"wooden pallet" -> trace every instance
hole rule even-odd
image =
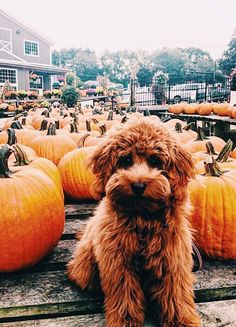
[[[86,221],[86,220],[92,213],[96,204],[68,204],[66,207],[66,223],[64,232],[58,245],[50,255],[37,265],[30,269],[25,271],[9,274],[0,274],[0,322],[1,326],[19,326],[26,327],[30,326],[65,327],[78,327],[82,326],[91,327],[100,327],[104,326],[103,302],[102,296],[95,296],[87,292],[82,292],[72,283],[66,278],[66,264],[69,260],[76,245],[75,234]],[[232,263],[223,263],[215,261],[213,262],[205,262],[203,270],[196,273],[197,279],[195,287],[196,300],[204,327],[225,326],[236,326],[236,266]],[[146,318],[145,327],[152,327],[157,326],[151,321],[151,317]]]

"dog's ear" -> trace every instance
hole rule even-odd
[[[93,192],[96,199],[101,199],[105,194],[105,187],[108,180],[112,174],[114,168],[115,162],[115,146],[113,143],[113,139],[109,138],[99,145],[92,155],[87,159],[87,165],[92,171],[95,176],[95,180],[91,186],[91,191]]]
[[[186,196],[186,189],[187,185],[191,178],[195,177],[195,172],[194,163],[191,154],[186,150],[178,144],[175,144],[169,148],[170,154],[170,160],[168,172],[172,187],[173,196],[175,201],[182,203]]]

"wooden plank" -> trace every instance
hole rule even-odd
[[[72,315],[74,316],[45,319],[41,319],[25,321],[17,321],[5,323],[2,323],[1,326],[6,327],[31,327],[36,325],[40,327],[76,327],[80,326],[95,327],[103,327],[105,323],[104,314],[100,313],[100,314]],[[236,326],[236,300],[231,301],[226,301],[205,303],[201,303],[197,305],[198,310],[201,318],[202,324],[205,327],[209,327]],[[157,326],[149,320],[147,320],[144,325],[144,327],[152,327]]]
[[[82,310],[92,310],[100,308],[95,305],[96,297],[86,292],[82,292],[73,284],[68,280],[65,271],[56,271],[48,272],[36,272],[28,273],[22,272],[5,275],[3,274],[0,275],[0,315],[2,318],[15,315],[26,316],[33,314],[26,306],[35,305],[34,310],[38,310],[40,314],[55,314],[59,312],[58,305],[62,306],[65,314],[71,313],[74,309],[74,305]],[[211,301],[214,299],[229,299],[236,298],[235,267],[234,271],[230,265],[227,269],[223,268],[220,274],[218,268],[216,277],[215,267],[211,265],[211,270],[209,265],[209,267],[204,275],[204,281],[201,280],[196,283],[196,302]],[[102,302],[101,297],[97,296],[101,307]],[[18,306],[20,302],[21,307]],[[13,307],[12,310],[8,308]]]

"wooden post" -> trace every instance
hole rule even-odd
[[[136,89],[137,79],[133,78],[131,78],[130,83],[130,91],[131,89],[130,98],[130,106],[133,107],[135,106],[135,95]]]

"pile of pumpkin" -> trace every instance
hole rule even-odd
[[[183,102],[171,105],[168,107],[168,111],[174,114],[198,114],[204,116],[208,115],[213,114],[220,116],[227,116],[234,119],[236,118],[236,107],[232,106],[227,102],[219,103],[193,103],[189,104],[189,103],[188,103]]]
[[[63,231],[65,215],[64,208],[64,195],[77,199],[94,199],[91,187],[94,177],[89,168],[84,165],[86,159],[103,140],[106,131],[115,125],[123,124],[131,117],[142,117],[143,113],[129,111],[104,111],[100,108],[84,108],[83,111],[73,108],[68,109],[60,108],[33,108],[26,114],[21,114],[6,120],[0,135],[0,184],[1,192],[0,205],[2,209],[0,215],[0,245],[1,249],[0,266],[0,271],[11,271],[29,267],[36,263],[53,249],[59,240]],[[218,137],[210,137],[206,139],[200,128],[197,132],[193,131],[180,120],[173,119],[163,124],[169,128],[171,132],[192,154],[196,164],[197,178],[189,183],[189,192],[194,208],[191,217],[192,226],[196,231],[196,242],[204,254],[214,258],[225,259],[236,259],[236,230],[234,219],[236,208],[236,163],[233,158],[236,154],[232,149],[232,141],[227,143]],[[204,159],[208,153],[212,161],[204,163]],[[156,115],[150,118],[160,120]]]

